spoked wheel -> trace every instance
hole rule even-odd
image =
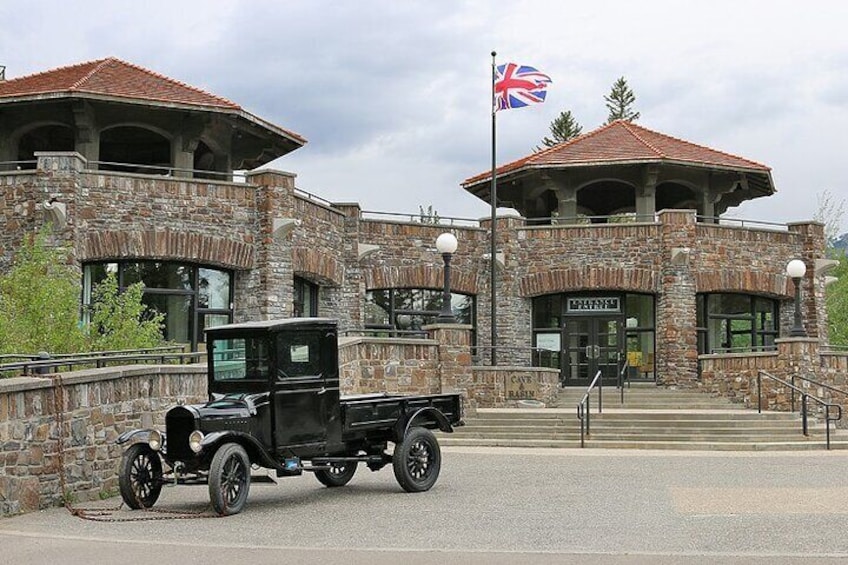
[[[243,508],[247,499],[250,483],[250,462],[247,454],[243,447],[235,443],[227,443],[216,452],[211,463],[209,475],[209,490],[211,503],[215,511],[221,515],[230,515],[239,513]]]
[[[350,462],[348,463],[331,463],[329,469],[315,471],[315,475],[318,481],[328,487],[340,487],[346,485],[353,477],[357,469],[357,462]]]
[[[439,444],[434,434],[426,428],[416,427],[410,430],[401,442],[395,445],[393,456],[393,468],[396,480],[406,492],[420,492],[429,490],[436,482],[440,473],[441,457]]]
[[[159,497],[163,483],[162,463],[159,455],[147,445],[142,443],[137,443],[130,446],[124,453],[121,460],[119,471],[119,485],[122,498],[125,504],[132,509],[148,508],[153,506]]]

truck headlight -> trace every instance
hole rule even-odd
[[[189,447],[193,452],[198,453],[203,449],[201,443],[205,435],[200,430],[194,430],[189,436]]]
[[[157,430],[152,430],[148,437],[148,444],[150,448],[154,451],[159,451],[162,446],[162,434]]]

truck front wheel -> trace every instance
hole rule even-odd
[[[329,469],[315,471],[315,475],[318,481],[328,487],[340,487],[346,485],[353,477],[357,469],[357,462],[350,462],[341,464],[337,463],[331,464]]]
[[[125,504],[132,509],[150,508],[154,505],[160,494],[163,484],[163,471],[160,456],[147,445],[142,443],[137,443],[130,446],[124,453],[120,462],[119,475],[119,481],[120,493]]]
[[[248,455],[242,446],[236,443],[227,443],[220,447],[213,457],[209,472],[209,490],[211,503],[215,511],[220,515],[231,515],[239,513],[243,508],[246,502],[250,485],[250,463]]]
[[[406,492],[421,492],[429,490],[436,482],[440,473],[441,459],[440,449],[437,439],[430,430],[420,427],[412,427],[400,443],[396,444],[393,454],[393,468],[396,480]]]

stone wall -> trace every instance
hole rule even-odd
[[[836,426],[848,429],[848,353],[820,352],[818,340],[811,338],[788,338],[777,340],[777,351],[768,353],[724,354],[702,355],[700,359],[701,365],[701,379],[699,385],[705,392],[729,398],[749,408],[757,408],[758,392],[757,376],[761,371],[789,383],[826,402],[841,405],[845,416]],[[761,392],[761,409],[787,411],[791,409],[792,395],[791,389],[763,375],[760,380]],[[819,404],[810,401],[809,408],[812,413],[822,416]],[[795,396],[795,411],[800,410],[798,392]]]
[[[342,394],[367,393],[414,394],[433,394],[442,392],[438,372],[438,344],[434,340],[360,337],[340,339],[339,356],[339,365]]]
[[[468,395],[473,400],[477,407],[493,408],[518,407],[520,400],[530,399],[539,401],[548,406],[553,406],[559,391],[559,370],[550,368],[497,366],[498,367],[473,367],[473,381],[468,390]],[[528,383],[524,388],[534,391],[528,395],[514,393],[520,383]]]
[[[164,427],[164,411],[181,399],[193,403],[206,398],[206,369],[204,365],[185,366],[145,366],[88,370],[68,374],[63,377],[63,393],[58,395],[54,380],[43,378],[14,378],[0,379],[0,516],[31,511],[62,503],[63,495],[60,478],[59,438],[62,438],[65,484],[70,500],[83,502],[117,494],[117,468],[123,448],[114,443],[119,434],[131,429],[155,425]],[[55,401],[60,400],[64,425],[59,428]]]

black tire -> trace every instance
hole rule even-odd
[[[393,468],[396,480],[406,492],[421,492],[429,490],[436,482],[440,473],[441,461],[440,447],[436,438],[432,432],[425,428],[415,427],[410,429],[402,441],[396,445],[393,454]]]
[[[250,463],[248,455],[241,445],[234,443],[227,443],[220,447],[213,457],[209,473],[209,492],[212,505],[215,511],[220,515],[231,515],[239,513],[246,504],[250,485]]]
[[[319,470],[314,473],[317,480],[327,487],[340,487],[345,485],[353,478],[358,466],[357,462],[350,462],[346,463],[334,463],[330,464],[330,469],[326,470]]]
[[[158,499],[163,485],[162,463],[159,454],[152,450],[147,444],[137,443],[130,446],[122,455],[119,470],[119,486],[122,499],[127,506],[133,509],[149,508],[153,506]]]

